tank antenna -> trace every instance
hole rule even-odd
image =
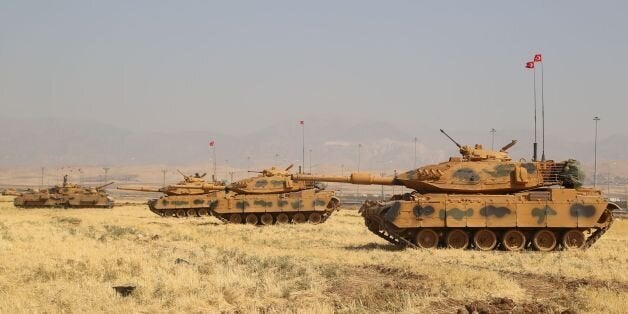
[[[440,133],[441,132],[451,140],[458,148],[462,148],[463,147],[452,138],[442,129],[440,129]]]

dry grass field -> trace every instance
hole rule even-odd
[[[590,250],[578,252],[559,252],[547,254],[531,252],[517,253],[440,250],[398,250],[367,231],[358,212],[346,210],[337,213],[324,224],[257,227],[223,224],[213,218],[183,219],[163,219],[151,213],[142,205],[116,207],[112,209],[39,209],[17,210],[6,198],[0,204],[0,313],[29,312],[146,312],[294,312],[305,313],[410,312],[451,313],[471,305],[491,310],[512,309],[516,312],[558,312],[570,309],[576,312],[609,313],[625,313],[628,301],[628,221],[618,220],[610,231]],[[134,284],[137,289],[128,297],[118,296],[112,286]]]

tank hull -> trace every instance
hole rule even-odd
[[[275,194],[236,194],[230,195],[226,198],[227,202],[220,202],[211,208],[212,215],[226,222],[235,223],[264,224],[285,223],[301,223],[305,222],[316,223],[321,223],[326,221],[338,207],[339,202],[332,191],[308,189],[303,191]]]
[[[233,192],[219,191],[202,195],[186,196],[165,196],[149,201],[149,207],[152,212],[165,217],[198,217],[211,215],[227,223],[269,224],[294,222],[299,223],[303,222],[322,223],[337,209],[339,202],[333,191],[310,189],[295,192],[268,194],[241,194]]]
[[[408,195],[384,202],[365,202],[360,210],[370,231],[396,245],[424,248],[446,247],[463,249],[472,248],[483,250],[501,249],[514,251],[532,249],[543,251],[550,251],[562,248],[588,248],[611,226],[613,204],[601,197],[599,191],[584,189],[562,189],[556,188],[510,194],[490,195],[434,194]]]
[[[225,192],[220,191],[196,195],[166,195],[148,201],[149,209],[156,214],[165,217],[197,217],[209,215],[209,208],[218,200],[225,197]]]

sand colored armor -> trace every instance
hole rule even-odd
[[[347,177],[337,176],[293,175],[294,181],[323,182],[340,182],[358,184],[399,185],[414,189],[412,193],[394,196],[388,201],[366,201],[360,210],[370,231],[396,245],[432,248],[442,246],[462,249],[471,247],[482,250],[492,250],[498,248],[515,251],[533,248],[542,251],[549,251],[559,248],[571,249],[589,247],[611,226],[613,209],[618,207],[602,197],[600,191],[581,187],[584,178],[578,162],[574,160],[561,162],[547,161],[513,161],[506,151],[517,142],[513,141],[499,151],[484,150],[481,145],[463,146],[456,143],[460,149],[461,157],[451,157],[449,161],[408,171],[395,177],[379,177],[364,173],[354,173]]]
[[[206,174],[199,175],[198,173],[189,176],[184,174],[180,171],[177,171],[183,176],[183,180],[173,185],[169,185],[164,187],[136,186],[130,185],[118,186],[118,189],[135,191],[163,193],[166,196],[161,197],[159,202],[149,201],[149,209],[156,214],[162,216],[187,216],[189,212],[190,216],[204,215],[208,215],[207,204],[207,200],[214,196],[215,191],[224,190],[225,186],[222,182],[213,181],[209,182],[204,179]],[[203,198],[203,202],[198,201]],[[211,186],[212,190],[208,190]]]
[[[259,175],[234,182],[226,186],[221,184],[205,182],[195,182],[192,189],[189,183],[170,185],[167,190],[155,190],[167,195],[149,201],[149,208],[154,212],[165,217],[194,217],[211,215],[226,222],[235,223],[262,224],[286,223],[290,222],[299,223],[307,222],[316,223],[322,223],[337,209],[339,202],[332,191],[324,190],[320,185],[307,182],[297,182],[293,181],[289,172],[292,166],[284,170],[278,169],[274,167],[260,171]],[[164,191],[172,191],[179,189],[190,189],[195,194],[168,194]],[[122,187],[128,190],[132,188]]]
[[[114,199],[108,194],[104,188],[112,184],[112,182],[96,187],[84,187],[76,184],[68,183],[67,174],[64,178],[63,185],[41,190],[37,189],[30,189],[17,195],[14,200],[14,205],[21,208],[38,207],[62,207],[85,208],[112,208],[114,205]]]

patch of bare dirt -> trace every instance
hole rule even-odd
[[[461,314],[466,313],[491,314],[514,313],[512,314],[545,313],[561,313],[561,312],[557,306],[544,303],[532,302],[534,303],[515,303],[512,299],[506,298],[494,298],[486,301],[474,301],[464,305],[464,309],[461,308],[456,312]],[[563,311],[562,313],[570,313],[567,311]]]
[[[584,287],[601,288],[605,288],[613,290],[628,291],[628,285],[618,281],[614,281],[590,279],[575,279],[562,276],[553,276],[543,275],[525,274],[506,272],[502,272],[504,275],[509,276],[518,282],[521,287],[524,288],[533,299],[542,300],[550,299],[560,301],[566,305],[571,301],[577,298],[575,291],[579,288]]]
[[[562,276],[556,276],[515,272],[497,269],[490,267],[485,267],[478,265],[464,265],[468,267],[495,271],[516,281],[521,287],[525,289],[532,298],[540,300],[549,299],[554,299],[571,300],[577,298],[574,292],[581,287],[604,288],[623,291],[628,291],[628,284],[622,282],[611,280],[585,279],[575,279]]]
[[[410,293],[417,293],[425,289],[424,283],[428,278],[402,269],[378,265],[366,265],[352,268],[348,267],[341,269],[326,292],[333,297],[336,308],[340,309],[351,303],[359,303],[375,311],[399,311],[403,305],[396,302],[390,302],[390,300],[397,300],[399,295]]]

